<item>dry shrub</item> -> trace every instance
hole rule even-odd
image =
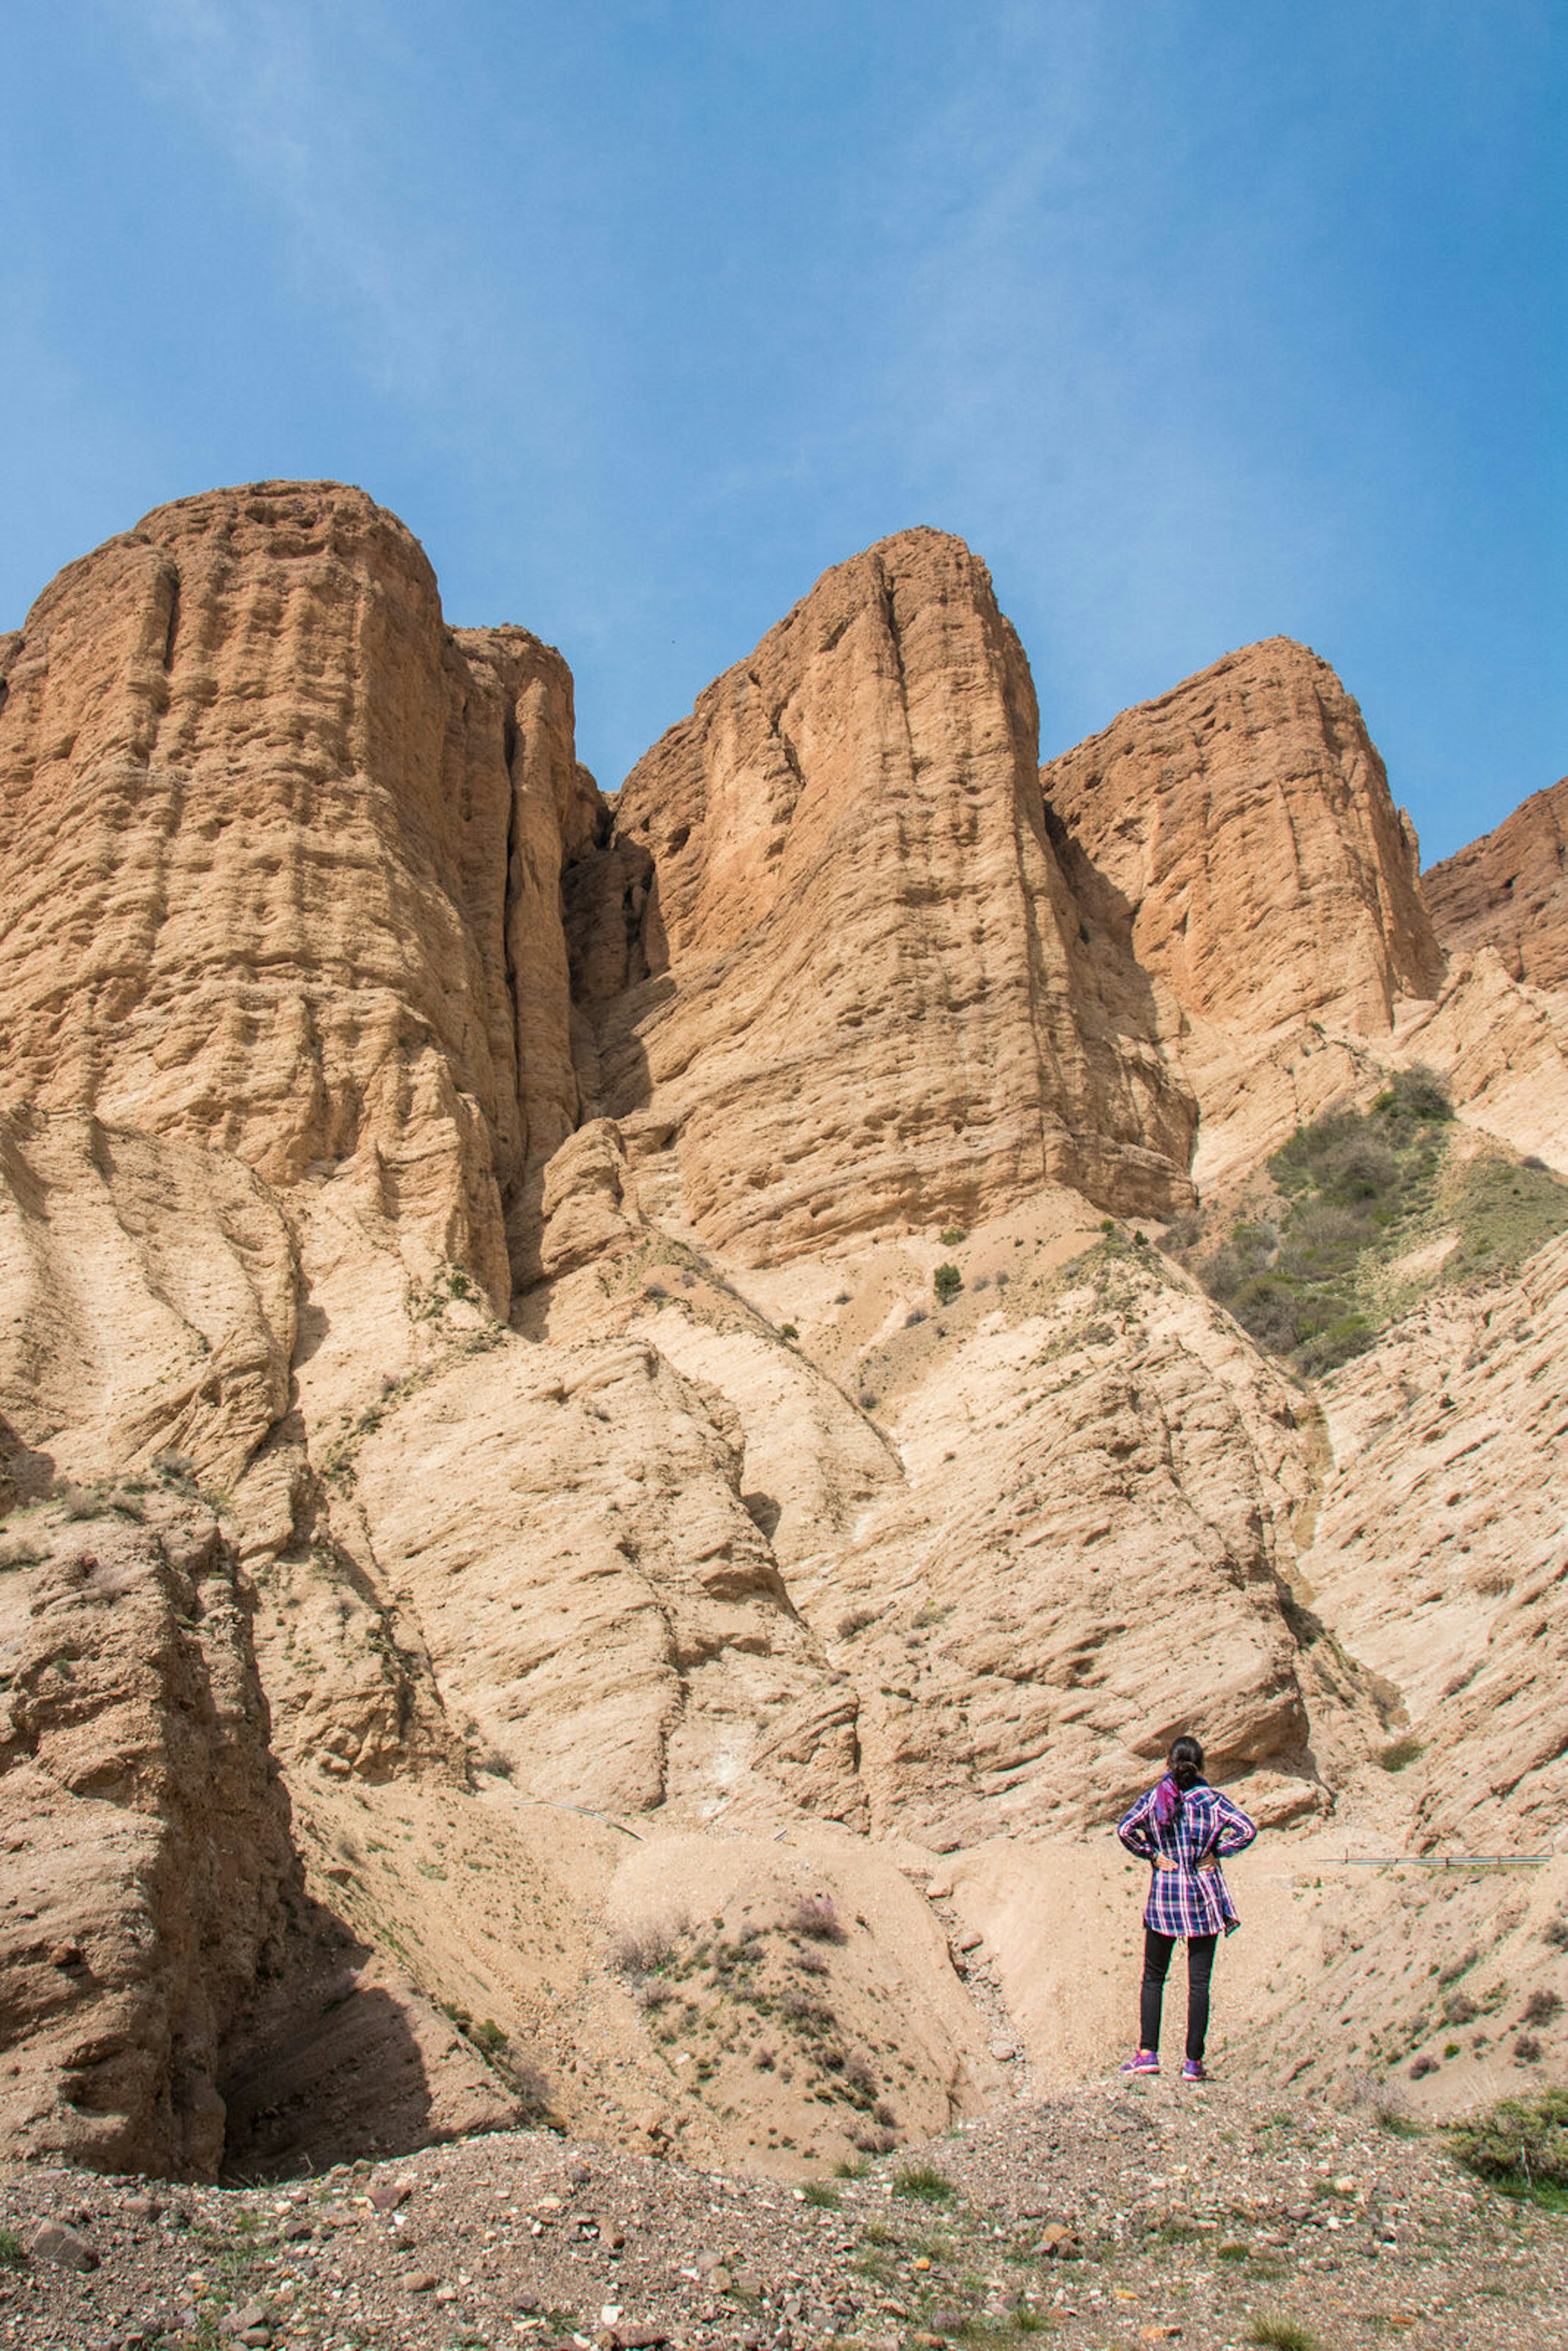
[[[633,1980],[651,1976],[668,1965],[675,1953],[680,1929],[666,1922],[649,1921],[621,1930],[612,1941],[609,1964],[618,1973]]]
[[[842,1944],[847,1940],[846,1931],[839,1920],[831,1897],[825,1894],[815,1894],[800,1898],[788,1922],[789,1931],[818,1942]]]

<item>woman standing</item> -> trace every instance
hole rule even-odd
[[[1218,1935],[1230,1932],[1240,1923],[1220,1868],[1221,1859],[1244,1850],[1258,1835],[1254,1823],[1203,1779],[1204,1751],[1196,1737],[1177,1737],[1168,1754],[1166,1776],[1132,1806],[1118,1824],[1118,1836],[1127,1850],[1152,1863],[1151,1886],[1144,1916],[1145,1938],[1138,2052],[1121,2067],[1124,2074],[1157,2075],[1163,1991],[1176,1938],[1186,1938],[1188,1949],[1188,2004],[1184,2082],[1207,2079],[1203,2061],[1208,2017],[1210,1976]]]

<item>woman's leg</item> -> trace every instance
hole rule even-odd
[[[1164,1989],[1176,1939],[1146,1927],[1145,1931],[1145,1961],[1140,2003],[1140,2048],[1151,2052],[1158,2052]]]
[[[1209,2012],[1210,1980],[1218,1938],[1215,1934],[1188,1938],[1188,1993],[1186,2054],[1189,2060],[1201,2061],[1204,2055]]]

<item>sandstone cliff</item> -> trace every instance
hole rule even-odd
[[[530,1184],[578,1117],[557,893],[559,864],[591,837],[598,799],[572,752],[570,678],[559,656],[520,630],[447,631],[428,563],[408,531],[361,493],[330,484],[265,484],[177,502],[68,569],[42,595],[8,653],[0,716],[0,881],[11,915],[0,993],[5,1099],[70,1110],[234,1153],[277,1187],[331,1172],[404,1235],[416,1272],[453,1260],[471,1267],[500,1306],[509,1292],[507,1225],[527,1249]]]
[[[1436,995],[1442,959],[1418,886],[1414,836],[1390,798],[1385,770],[1354,704],[1325,662],[1289,639],[1274,639],[1230,655],[1046,766],[1041,778],[1071,879],[1092,918],[1126,935],[1136,961],[1167,990],[1166,1031],[1197,1090],[1204,1116],[1198,1171],[1207,1177],[1260,1155],[1351,1075],[1341,1038],[1387,1038],[1398,999]],[[1308,1023],[1328,1058],[1299,1082],[1300,1039]]]
[[[1158,1049],[1135,973],[1104,987],[1082,948],[1080,919],[1047,834],[1035,772],[1037,714],[1028,667],[982,567],[960,543],[934,531],[910,531],[831,571],[751,654],[716,683],[627,778],[607,847],[571,875],[574,969],[596,1035],[596,1105],[619,1122],[633,1163],[664,1163],[680,1211],[706,1240],[749,1260],[803,1253],[869,1229],[977,1218],[1048,1181],[1072,1183],[1106,1207],[1151,1211],[1184,1199],[1192,1107]]]
[[[1443,945],[1464,954],[1484,946],[1495,948],[1511,977],[1547,989],[1568,988],[1568,778],[1526,799],[1498,829],[1426,872],[1422,887]]]
[[[12,1729],[0,1755],[12,1960],[5,2128],[40,2149],[175,2169],[313,2164],[537,2108],[702,2159],[808,2168],[977,2109],[1012,2065],[972,1991],[1008,2001],[1040,2064],[1082,2071],[1116,2027],[1087,1993],[1124,1881],[1105,1823],[1190,1721],[1244,1802],[1307,1855],[1316,1836],[1556,1838],[1562,1731],[1549,1676],[1563,1625],[1551,1517],[1564,1290],[1559,1244],[1508,1282],[1426,1303],[1314,1393],[1260,1353],[1138,1224],[1190,1205],[1188,1171],[1239,1186],[1301,1119],[1431,1061],[1476,1123],[1568,1163],[1568,1025],[1546,972],[1555,899],[1531,881],[1512,950],[1439,885],[1446,962],[1376,752],[1333,673],[1283,640],[1249,648],[1036,773],[1034,687],[981,564],[939,532],[909,531],[835,569],[647,755],[611,808],[575,761],[565,664],[522,630],[448,631],[417,544],[357,490],[273,483],[181,502],[68,569],[0,651],[0,872],[12,916],[0,970],[0,1613]],[[1390,2059],[1411,1915],[1368,1888],[1312,1949]],[[836,2039],[800,2032],[789,2065],[756,2063],[724,1953],[759,1948],[780,2018],[829,1904]],[[685,2070],[647,1954],[664,1950],[712,2050]],[[1301,1988],[1259,1959],[1249,1999],[1287,2043]],[[948,1954],[948,1899],[988,1938],[985,1962]],[[1053,1959],[1029,1928],[1046,1900],[1067,1919]],[[1378,1766],[1401,1736],[1432,1758],[1395,1776]],[[1260,1897],[1278,1946],[1294,1894]]]

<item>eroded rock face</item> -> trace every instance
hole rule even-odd
[[[0,655],[0,875],[13,915],[0,975],[0,1618],[9,1727],[0,1745],[0,1857],[14,1892],[0,2021],[18,2051],[0,2125],[38,2149],[158,2169],[313,2163],[509,2117],[542,2067],[572,2120],[727,2163],[786,2112],[802,2164],[847,2153],[865,2114],[802,2071],[781,2104],[736,2043],[721,2095],[672,2072],[664,2035],[612,1964],[612,1928],[764,1933],[794,1969],[793,1905],[830,1896],[847,1925],[831,1961],[840,2031],[897,2043],[899,2128],[934,2130],[987,2094],[988,2036],[905,1872],[952,1850],[954,1886],[987,1886],[1005,1980],[1049,2062],[1102,2063],[1084,2037],[1050,2043],[1064,1978],[1037,1974],[1039,1904],[1101,1889],[1061,1949],[1087,1950],[1128,1890],[1108,1823],[1184,1728],[1270,1828],[1444,1844],[1561,1834],[1563,1562],[1554,1531],[1564,1282],[1561,1243],[1505,1288],[1420,1309],[1312,1399],[1152,1247],[1137,1219],[1183,1203],[1198,1101],[1202,1171],[1248,1175],[1292,1126],[1417,1058],[1441,1070],[1471,1118],[1547,1156],[1568,1152],[1564,1000],[1490,933],[1442,961],[1375,752],[1332,672],[1282,640],[1226,660],[1036,775],[1033,687],[982,568],[956,540],[917,530],[840,566],[641,763],[611,822],[572,756],[570,679],[525,632],[446,632],[417,545],[358,491],[268,484],[170,507],[61,576]],[[1396,2012],[1406,1956],[1381,1928],[1356,1978],[1370,2013]],[[1392,1776],[1375,1760],[1406,1715],[1430,1759]],[[1314,2007],[1259,1977],[1253,2016]]]
[[[1425,872],[1422,886],[1438,935],[1447,948],[1467,954],[1482,946],[1494,947],[1511,977],[1545,989],[1568,988],[1568,778],[1526,799],[1500,826]]]
[[[1543,1851],[1556,1841],[1568,1787],[1568,1701],[1564,1700],[1563,1645],[1568,1630],[1562,1517],[1563,1365],[1568,1352],[1568,1240],[1557,1239],[1527,1262],[1515,1281],[1490,1290],[1437,1298],[1411,1313],[1335,1381],[1326,1407],[1334,1463],[1304,1567],[1321,1608],[1355,1654],[1386,1682],[1426,1759],[1416,1773],[1424,1843],[1443,1851]]]
[[[444,1694],[537,1796],[632,1814],[663,1805],[792,1803],[829,1817],[858,1819],[864,1807],[854,1768],[855,1701],[796,1615],[765,1538],[740,1499],[739,1427],[721,1394],[681,1376],[650,1346],[609,1340],[579,1351],[507,1343],[455,1363],[369,1435],[354,1463],[355,1496],[380,1572],[411,1599]]]
[[[10,1682],[0,1710],[0,1866],[6,1889],[0,1936],[0,2037],[11,2055],[0,2116],[14,2146],[106,2168],[214,2176],[223,2149],[225,2110],[217,2088],[226,2042],[244,2021],[258,1975],[279,1965],[298,1872],[233,1557],[206,1511],[149,1500],[143,1524],[112,1514],[74,1520],[45,1510],[13,1531],[0,1585]]]
[[[1419,888],[1415,835],[1390,797],[1385,770],[1354,703],[1328,665],[1304,647],[1280,637],[1231,654],[1156,700],[1135,707],[1040,771],[1066,872],[1092,925],[1122,936],[1165,1000],[1165,1032],[1202,1105],[1198,1177],[1204,1184],[1260,1158],[1313,1110],[1314,1077],[1328,1099],[1355,1081],[1340,1038],[1387,1040],[1399,999],[1435,996],[1443,961]],[[1329,1050],[1333,1066],[1301,1073],[1315,1046]]]
[[[1362,1029],[1388,1029],[1396,998],[1434,994],[1442,960],[1419,890],[1412,836],[1390,799],[1385,773],[1355,704],[1325,662],[1291,640],[1276,638],[1229,655],[1155,701],[1139,705],[1041,770],[1046,797],[1075,844],[1122,903],[1140,966],[1166,980],[1182,1007],[1217,1019],[1241,1019],[1259,1031],[1313,1016]]]
[[[914,530],[835,569],[647,755],[622,789],[611,844],[572,875],[573,968],[597,1030],[597,1107],[619,1122],[634,1164],[667,1151],[685,1216],[707,1239],[752,1261],[787,1257],[881,1226],[974,1218],[1047,1180],[1074,1183],[1103,1205],[1146,1210],[1183,1199],[1192,1108],[1155,1045],[1147,1006],[1129,974],[1119,989],[1098,985],[1045,826],[1035,774],[1037,716],[1028,666],[980,565],[957,540]]]
[[[348,1167],[366,1204],[403,1228],[422,1266],[464,1262],[502,1303],[509,1290],[506,1229],[528,1247],[530,1179],[578,1116],[557,889],[560,862],[591,836],[598,796],[573,758],[570,678],[560,658],[521,630],[445,631],[430,566],[410,532],[361,492],[332,484],[264,484],[179,501],[66,569],[38,601],[7,657],[0,726],[0,881],[11,918],[0,985],[5,1097],[222,1147],[286,1188],[314,1169]]]
[[[271,1192],[249,1168],[225,1154],[102,1123],[89,1115],[20,1110],[0,1117],[0,1405],[11,1432],[11,1472],[19,1491],[37,1497],[58,1479],[89,1479],[173,1454],[216,1484],[236,1477],[289,1401],[289,1367],[295,1342],[298,1267],[288,1228]]]

